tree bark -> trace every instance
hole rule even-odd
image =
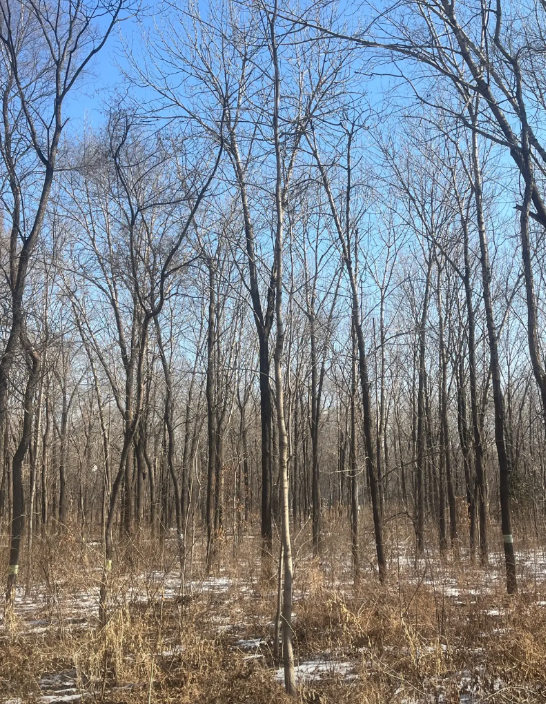
[[[483,208],[481,174],[479,158],[477,132],[475,127],[472,131],[472,148],[473,190],[477,215],[481,260],[483,293],[489,345],[495,416],[494,422],[495,432],[495,440],[499,465],[501,516],[502,530],[505,558],[507,593],[512,594],[517,592],[516,568],[511,523],[509,475],[510,470],[504,435],[505,418],[497,335],[494,319],[492,298],[490,288],[491,276],[486,229]],[[475,111],[470,114],[475,125]]]
[[[32,427],[36,387],[40,376],[41,362],[39,354],[31,348],[29,343],[25,341],[25,349],[30,369],[25,392],[24,405],[23,427],[18,446],[14,455],[12,463],[13,500],[9,560],[5,610],[7,623],[12,620],[18,571],[20,549],[25,523],[25,508],[22,469],[24,460],[32,439]]]
[[[416,470],[416,528],[417,550],[418,555],[422,555],[424,551],[425,505],[426,459],[426,409],[425,404],[426,382],[427,377],[425,363],[426,341],[426,324],[428,316],[428,311],[432,262],[432,257],[428,259],[423,302],[418,334],[419,346],[418,370],[417,415],[417,432],[416,441],[417,447]]]

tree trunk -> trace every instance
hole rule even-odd
[[[216,426],[217,418],[215,382],[216,378],[215,367],[215,354],[216,346],[215,341],[216,299],[215,295],[216,291],[215,273],[212,260],[209,264],[209,302],[207,348],[208,352],[207,361],[206,393],[207,403],[208,461],[206,512],[207,536],[206,567],[210,573],[213,559],[215,542],[215,517],[214,504],[216,471],[217,451],[217,436],[218,430]]]
[[[491,274],[486,230],[483,210],[481,176],[478,148],[477,132],[474,126],[472,133],[473,188],[477,215],[481,260],[483,293],[488,335],[495,415],[495,437],[499,466],[501,513],[502,530],[505,559],[507,586],[507,592],[511,594],[517,592],[517,583],[510,510],[510,491],[509,480],[510,470],[504,434],[505,417],[497,336],[494,320],[493,306],[490,288]],[[475,114],[472,109],[473,126],[475,124]]]
[[[41,369],[40,358],[37,352],[31,349],[29,345],[25,342],[26,353],[29,358],[30,370],[25,393],[24,406],[23,428],[17,449],[13,457],[12,466],[13,499],[9,561],[6,597],[6,624],[12,618],[13,612],[18,571],[20,547],[25,523],[25,512],[23,478],[22,473],[23,462],[29,447],[32,437],[32,427],[35,392]]]
[[[422,555],[424,550],[425,504],[426,456],[426,416],[425,400],[426,370],[425,363],[426,341],[426,325],[428,314],[429,297],[432,262],[432,257],[430,257],[427,264],[427,269],[423,302],[419,327],[418,387],[417,398],[417,435],[416,439],[417,447],[416,476],[416,509],[416,527],[417,549],[418,555]]]
[[[352,131],[348,135],[347,155],[346,214],[346,230],[343,228],[327,174],[319,155],[316,141],[310,139],[310,145],[316,162],[319,169],[328,200],[342,252],[343,259],[349,280],[351,295],[351,315],[356,337],[358,354],[360,383],[363,409],[363,425],[365,443],[367,475],[370,486],[376,550],[380,581],[386,578],[386,563],[383,542],[383,523],[381,513],[378,482],[376,474],[375,455],[373,437],[373,424],[367,362],[364,336],[360,316],[359,297],[356,274],[351,248],[350,208],[351,180],[351,147]]]
[[[277,273],[275,302],[276,340],[274,357],[276,402],[278,434],[278,454],[281,497],[281,535],[284,565],[283,605],[282,612],[282,634],[285,690],[291,696],[297,696],[292,638],[293,567],[290,528],[289,482],[288,469],[288,438],[285,421],[284,390],[282,371],[282,358],[284,342],[284,324],[282,303],[283,297],[283,226],[284,212],[283,207],[284,195],[282,185],[282,163],[279,120],[280,98],[280,77],[275,24],[277,9],[277,0],[275,0],[273,13],[269,20],[271,51],[274,73],[274,96],[273,125],[276,166],[275,197],[276,214],[275,267]]]
[[[358,483],[357,446],[356,400],[357,386],[357,348],[356,335],[353,323],[351,336],[352,344],[351,381],[350,416],[350,514],[351,536],[351,550],[353,565],[354,585],[358,587],[360,580],[360,565],[358,531],[358,518],[359,506]]]
[[[317,356],[314,306],[312,301],[309,314],[311,357],[311,429],[312,463],[311,471],[312,483],[312,526],[313,548],[315,555],[319,555],[322,549],[321,540],[321,506],[319,452],[318,444],[319,438],[320,405]]]

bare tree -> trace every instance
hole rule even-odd
[[[9,337],[0,359],[0,428],[6,424],[7,397],[11,370],[24,333],[24,299],[28,270],[42,231],[58,159],[58,154],[64,125],[63,108],[66,98],[92,59],[103,47],[127,5],[124,0],[110,4],[90,4],[61,0],[50,5],[19,0],[1,5],[0,31],[2,86],[1,158],[8,177],[9,189],[3,198],[3,209],[10,219],[9,280],[11,299],[11,320]],[[19,548],[24,522],[23,486],[19,467],[29,446],[30,418],[25,425],[16,456],[17,470],[12,474],[14,503],[6,607],[8,611],[12,609],[19,557]],[[36,355],[23,340],[26,353],[32,357],[29,391],[25,404],[25,414],[31,413],[30,403],[39,361]],[[28,179],[33,183],[30,189],[22,186]],[[0,441],[0,457],[4,453]]]
[[[330,178],[321,158],[316,137],[314,133],[309,137],[309,145],[314,156],[327,197],[350,287],[352,324],[356,335],[358,353],[360,386],[363,410],[363,427],[365,443],[367,473],[369,480],[371,493],[376,549],[380,580],[385,580],[387,569],[383,541],[383,524],[380,507],[379,488],[376,470],[373,431],[374,421],[372,415],[371,397],[364,334],[361,317],[359,290],[356,275],[356,263],[354,259],[353,250],[357,236],[351,217],[352,173],[352,142],[356,126],[353,122],[345,131],[346,146],[344,155],[346,160],[345,202],[346,214],[344,227],[332,190]]]

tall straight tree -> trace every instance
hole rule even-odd
[[[111,311],[114,332],[124,372],[123,382],[119,387],[102,348],[96,344],[95,351],[111,384],[117,406],[123,418],[123,436],[118,468],[114,476],[109,501],[105,534],[105,560],[101,592],[101,619],[105,622],[108,585],[114,551],[113,528],[119,493],[124,486],[124,526],[129,531],[132,518],[132,456],[143,415],[145,364],[152,323],[162,312],[173,276],[185,268],[187,253],[183,249],[198,211],[207,195],[221,161],[222,143],[212,156],[204,156],[202,150],[207,150],[208,143],[192,136],[188,141],[173,139],[169,147],[159,140],[150,140],[127,113],[116,112],[111,116],[107,133],[107,160],[94,159],[96,144],[90,145],[79,173],[73,177],[71,212],[89,238],[89,244],[79,250],[79,269],[84,280],[92,283],[96,294]],[[173,222],[177,226],[174,236],[171,229]]]
[[[289,478],[288,471],[288,436],[286,424],[282,362],[285,335],[284,328],[283,295],[284,208],[288,196],[287,183],[283,178],[284,165],[283,160],[283,147],[280,124],[281,92],[281,79],[278,40],[276,23],[278,7],[276,0],[272,12],[264,11],[269,32],[268,45],[271,56],[273,75],[273,141],[275,157],[275,247],[276,293],[275,308],[276,338],[274,356],[276,403],[278,431],[278,444],[279,472],[281,484],[281,527],[283,574],[284,582],[282,604],[282,636],[285,690],[289,695],[296,696],[296,685],[292,637],[293,566],[290,530]]]
[[[316,135],[314,131],[308,135],[308,142],[317,166],[327,198],[350,288],[351,308],[351,317],[357,344],[360,387],[363,411],[363,432],[365,445],[367,473],[371,494],[375,541],[379,575],[382,581],[386,578],[387,570],[383,539],[383,522],[381,511],[373,435],[374,420],[372,414],[372,406],[364,332],[361,317],[361,305],[354,252],[358,229],[351,217],[351,203],[353,190],[352,181],[353,174],[352,153],[353,139],[357,130],[354,122],[344,129],[344,151],[346,179],[344,184],[345,226],[341,217],[332,188],[330,177],[321,157]]]
[[[0,357],[0,429],[5,427],[10,374],[21,340],[24,323],[24,300],[28,270],[43,228],[57,164],[60,144],[65,121],[63,107],[68,95],[92,59],[104,46],[127,4],[127,0],[117,0],[112,3],[88,3],[77,0],[57,0],[49,4],[20,0],[9,0],[0,6],[0,37],[2,73],[1,95],[2,109],[0,155],[9,185],[2,199],[3,211],[8,217],[6,224],[10,230],[9,265],[9,284],[11,299],[11,317],[10,330],[6,345]],[[14,496],[6,606],[8,612],[12,609],[18,570],[20,545],[25,513],[21,472],[17,470],[12,475]],[[29,442],[25,435],[30,429],[29,423],[24,423],[16,458],[21,464]],[[3,441],[4,433],[0,430],[0,457],[4,455]]]
[[[239,202],[243,234],[241,245],[246,255],[246,284],[258,338],[258,364],[261,422],[261,527],[265,565],[272,559],[272,430],[273,414],[270,337],[274,323],[277,280],[276,262],[267,225],[272,193],[271,189],[264,194],[262,171],[269,168],[270,146],[259,128],[270,120],[273,83],[263,70],[259,58],[264,49],[263,15],[256,5],[227,1],[209,5],[202,16],[193,5],[186,8],[174,8],[169,28],[161,32],[152,45],[150,60],[143,68],[135,56],[131,57],[136,80],[149,86],[157,96],[159,107],[199,125],[217,140],[223,139],[233,179],[225,177]],[[290,139],[285,140],[286,158],[285,190],[289,189],[296,159],[301,150],[303,136],[312,116],[331,111],[345,80],[342,73],[346,56],[331,46],[322,50],[318,44],[311,44],[304,51],[303,44],[293,43],[291,50],[294,55],[293,72],[282,71],[281,82],[290,95],[291,110],[294,116]],[[201,89],[185,94],[185,85],[177,79],[184,76]],[[265,568],[264,574],[271,575],[271,570]]]

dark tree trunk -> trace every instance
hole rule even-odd
[[[468,517],[469,517],[469,544],[471,559],[474,556],[476,544],[476,499],[475,480],[470,450],[471,442],[470,432],[468,426],[466,396],[464,385],[465,374],[463,359],[461,355],[457,370],[457,394],[458,416],[458,429],[463,459]]]
[[[428,314],[429,297],[432,263],[431,256],[427,264],[427,269],[423,302],[419,327],[418,387],[417,396],[417,427],[416,440],[417,450],[416,473],[416,527],[417,549],[418,554],[422,555],[424,550],[425,504],[426,458],[426,370],[425,363],[426,341],[426,325]]]
[[[311,310],[309,314],[311,357],[311,427],[312,463],[311,471],[312,481],[312,527],[313,547],[315,555],[319,555],[321,551],[321,506],[320,483],[320,471],[318,450],[320,410],[320,401],[318,387],[318,368],[316,345],[315,318],[314,310],[311,303]]]
[[[353,324],[352,331],[352,346],[351,381],[350,416],[350,511],[351,537],[351,550],[353,565],[353,572],[355,585],[358,585],[360,580],[360,565],[358,531],[358,515],[359,507],[358,484],[357,447],[356,399],[357,385],[357,360],[356,337]]]
[[[206,393],[207,405],[208,458],[207,490],[206,507],[207,542],[207,554],[206,561],[207,571],[210,572],[213,558],[215,539],[215,515],[214,506],[217,450],[217,436],[218,430],[216,426],[217,420],[216,397],[217,397],[215,385],[216,378],[215,369],[216,334],[215,330],[216,312],[216,280],[213,262],[209,262],[209,301],[207,347],[208,354],[207,361]]]
[[[19,443],[13,458],[12,468],[13,499],[11,529],[10,548],[6,597],[6,615],[12,613],[13,609],[19,564],[20,547],[25,523],[25,509],[23,479],[22,469],[24,460],[32,438],[32,428],[35,392],[40,373],[40,358],[37,352],[31,349],[29,345],[25,343],[26,353],[29,358],[30,370],[25,393],[23,427]]]
[[[472,132],[473,185],[479,232],[482,273],[483,296],[486,314],[487,329],[490,352],[490,360],[495,416],[495,437],[499,466],[501,518],[506,571],[507,589],[509,594],[517,592],[517,583],[510,510],[510,487],[509,482],[510,470],[504,435],[505,418],[497,335],[494,319],[492,298],[490,288],[491,276],[486,229],[483,210],[481,176],[478,151],[477,133],[475,127]],[[475,114],[472,113],[473,124],[475,125]]]
[[[376,473],[375,452],[373,434],[374,420],[372,416],[370,389],[367,364],[365,342],[360,316],[359,295],[357,282],[356,261],[353,261],[350,222],[351,178],[351,147],[353,132],[349,132],[347,148],[347,178],[345,198],[346,202],[346,229],[343,228],[331,189],[328,177],[319,155],[316,142],[312,142],[311,146],[329,202],[331,214],[333,218],[342,252],[343,260],[349,280],[351,295],[351,314],[356,338],[359,367],[359,374],[363,411],[363,425],[366,459],[367,478],[370,486],[376,550],[380,580],[384,581],[387,572],[383,541],[383,523],[381,513],[378,479]]]

